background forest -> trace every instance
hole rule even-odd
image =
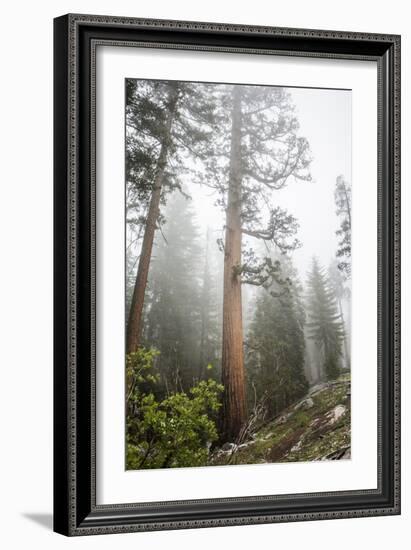
[[[350,297],[351,259],[351,189],[349,181],[331,166],[332,179],[326,181],[332,195],[314,191],[306,202],[298,188],[318,185],[312,175],[314,163],[321,164],[324,152],[302,134],[296,103],[316,118],[313,105],[303,97],[311,91],[276,87],[137,80],[126,80],[126,335],[127,469],[132,469],[350,458]],[[335,147],[349,175],[348,147]],[[347,92],[327,90],[328,96]],[[326,142],[335,139],[330,135],[321,137]]]

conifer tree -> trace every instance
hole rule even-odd
[[[336,183],[335,194],[336,213],[340,220],[340,227],[336,232],[340,239],[338,244],[337,257],[340,259],[338,267],[347,279],[351,277],[351,186],[341,175],[337,177]]]
[[[155,363],[164,384],[170,391],[178,391],[191,387],[197,378],[197,367],[199,360],[199,345],[201,326],[201,259],[198,233],[189,199],[177,190],[169,199],[165,212],[166,221],[162,229],[163,234],[158,234],[153,251],[153,256],[149,273],[145,312],[145,329],[142,334],[142,343],[148,348],[155,347],[159,352]]]
[[[126,166],[127,184],[136,198],[127,205],[129,210],[134,204],[138,210],[137,220],[143,227],[141,248],[127,324],[127,352],[133,352],[138,348],[142,327],[141,323],[148,275],[155,234],[162,221],[160,206],[166,202],[167,195],[175,189],[181,189],[180,177],[187,168],[183,157],[189,153],[201,159],[205,156],[213,127],[213,104],[211,97],[213,88],[207,85],[170,81],[152,81],[128,80],[126,88],[127,96],[126,119]],[[141,213],[142,204],[145,211]]]
[[[248,381],[251,388],[250,397],[259,401],[266,395],[266,405],[268,413],[271,417],[277,414],[295,400],[305,394],[308,384],[304,373],[305,347],[304,329],[305,315],[302,307],[300,294],[301,288],[294,269],[283,260],[281,272],[284,278],[288,278],[290,283],[286,288],[278,283],[273,283],[274,289],[259,288],[256,302],[254,315],[246,341],[246,360]]]
[[[308,321],[307,320],[308,337],[314,341],[320,353],[321,361],[321,372],[322,378],[329,380],[337,378],[340,370],[341,349],[344,336],[344,331],[337,305],[335,293],[324,268],[320,266],[318,260],[314,257],[312,261],[312,265],[311,270],[308,275],[307,286],[307,296],[306,300]]]
[[[221,363],[221,336],[219,332],[217,291],[214,271],[213,256],[213,243],[210,229],[208,226],[206,234],[206,243],[204,257],[204,264],[201,284],[200,311],[201,328],[200,332],[199,353],[199,363],[198,376],[199,380],[212,376],[216,377]]]
[[[299,126],[289,94],[284,88],[234,85],[220,88],[219,131],[214,141],[218,153],[210,158],[207,164],[208,170],[202,181],[220,192],[220,203],[226,213],[225,236],[222,246],[224,253],[224,290],[222,358],[222,381],[224,388],[222,415],[223,422],[222,431],[225,439],[234,440],[247,418],[247,409],[243,349],[242,298],[241,284],[269,287],[278,277],[278,265],[268,256],[258,257],[252,246],[245,249],[243,237],[274,243],[282,253],[291,250],[299,244],[294,237],[297,230],[297,223],[293,216],[277,206],[272,205],[272,193],[286,186],[290,178],[310,181],[309,166],[310,162],[308,141],[298,135]]]
[[[350,355],[347,325],[344,314],[343,302],[348,303],[348,307],[350,307],[350,297],[351,295],[350,290],[346,285],[347,282],[342,271],[340,270],[338,261],[334,259],[330,264],[328,271],[330,281],[337,301],[342,325],[344,333],[343,336],[344,358],[345,362],[345,368],[350,369]]]

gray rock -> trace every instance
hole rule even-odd
[[[317,384],[313,386],[309,389],[309,395],[311,396],[316,395],[328,387],[328,384],[326,383],[320,383],[322,384]]]
[[[290,451],[291,452],[295,452],[300,450],[302,445],[302,439],[300,439],[297,443],[297,444],[292,447]]]
[[[236,450],[239,450],[244,449],[255,443],[255,441],[250,441],[239,445]]]
[[[281,425],[286,423],[290,415],[289,413],[284,415],[283,415],[279,417],[275,420],[275,424],[277,425]],[[272,435],[271,433],[270,435]]]
[[[330,426],[334,424],[341,418],[346,414],[347,408],[343,405],[339,404],[330,411],[328,412],[326,416],[328,420],[328,423]]]
[[[224,452],[231,452],[235,450],[236,450],[237,446],[236,444],[228,442],[226,442],[221,448],[220,450]]]
[[[299,409],[307,410],[313,407],[314,406],[314,402],[312,398],[310,397],[309,397],[301,401],[295,405],[294,410],[301,410]]]

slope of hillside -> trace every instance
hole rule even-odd
[[[235,464],[251,464],[281,462],[312,461],[325,460],[337,460],[350,458],[350,375],[344,375],[335,381],[313,386],[303,399],[284,410],[281,415],[266,424],[253,434],[250,440],[239,444],[229,443],[214,452],[209,462],[214,465]]]

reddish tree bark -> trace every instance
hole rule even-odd
[[[136,351],[139,346],[141,334],[142,317],[144,301],[155,233],[160,211],[160,202],[163,184],[164,173],[166,168],[168,154],[171,136],[171,130],[177,107],[178,92],[176,86],[171,86],[169,98],[169,112],[166,121],[163,139],[158,160],[156,174],[154,181],[152,194],[148,211],[146,224],[137,272],[130,309],[127,326],[126,351],[129,353]]]
[[[242,198],[241,185],[242,181],[241,160],[241,88],[237,86],[233,89],[232,123],[229,184],[227,201],[224,258],[223,334],[222,365],[222,380],[224,387],[222,415],[222,437],[227,441],[235,440],[247,418],[247,412],[243,350],[242,306],[241,291],[241,273],[240,275],[242,234],[241,225],[241,202]]]

